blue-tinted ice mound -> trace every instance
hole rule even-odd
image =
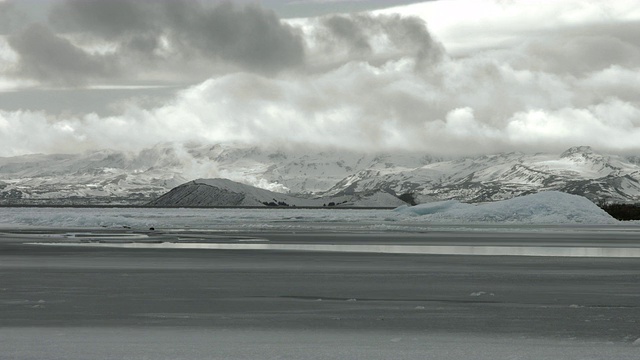
[[[538,224],[573,224],[577,223],[590,224],[613,224],[619,222],[586,198],[556,191],[548,191],[496,202],[476,205],[462,204],[456,201],[446,201],[424,204],[412,207],[404,207],[396,209],[398,213],[417,215],[421,216],[421,220],[426,220],[436,223],[507,223]]]

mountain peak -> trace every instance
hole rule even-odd
[[[561,158],[564,158],[571,157],[578,154],[583,155],[590,155],[595,154],[595,152],[591,146],[576,146],[568,149],[561,154]]]

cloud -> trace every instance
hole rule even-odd
[[[88,114],[57,116],[41,112],[0,111],[0,141],[5,155],[35,152],[63,152],[105,148],[137,150],[162,142],[241,142],[255,145],[325,147],[366,151],[417,151],[446,156],[507,151],[560,151],[573,145],[590,145],[600,149],[625,153],[640,152],[640,41],[630,34],[640,23],[630,2],[622,0],[603,7],[602,2],[537,2],[534,8],[529,1],[491,2],[479,0],[475,18],[457,27],[450,18],[430,23],[431,12],[414,12],[424,18],[374,14],[331,15],[317,18],[280,21],[274,14],[254,6],[238,7],[227,4],[212,7],[193,2],[184,3],[149,1],[126,3],[141,22],[116,26],[98,10],[111,5],[75,1],[65,3],[64,11],[52,17],[56,33],[41,25],[11,37],[10,43],[20,58],[22,76],[53,83],[72,83],[80,79],[91,84],[102,79],[201,79],[166,101],[151,105],[130,101],[111,117]],[[452,0],[419,6],[433,6],[436,14],[452,14],[437,9],[472,3],[465,0]]]
[[[314,19],[305,20],[296,23],[305,29],[305,37],[310,67],[328,68],[339,66],[352,61],[365,61],[379,65],[389,61],[407,57],[411,57],[416,60],[416,65],[429,67],[441,60],[444,55],[444,50],[441,44],[434,40],[428,30],[423,20],[412,17],[401,17],[396,15],[374,16],[366,14],[353,14],[349,15],[331,15]]]
[[[26,22],[26,15],[17,8],[15,0],[5,0],[0,2],[0,35],[9,34],[23,27]]]
[[[501,75],[482,77],[475,68],[468,74],[448,71],[452,65],[439,67],[440,85],[416,75],[414,61],[402,60],[379,67],[363,62],[351,63],[329,72],[296,78],[273,78],[256,74],[240,73],[213,78],[179,93],[173,101],[152,109],[131,105],[121,115],[104,117],[93,115],[55,118],[42,113],[18,112],[0,112],[0,140],[3,144],[3,155],[33,152],[73,152],[91,149],[110,148],[135,151],[163,142],[241,143],[275,147],[284,146],[325,147],[363,151],[416,151],[446,156],[505,151],[560,151],[574,145],[587,144],[603,150],[629,153],[640,151],[640,104],[613,98],[592,102],[584,107],[572,105],[572,93],[557,98],[546,90],[550,87],[535,85],[552,81],[508,68],[498,69]],[[446,87],[465,76],[470,79],[457,90]],[[546,106],[530,106],[526,98],[535,99]],[[493,98],[497,92],[502,98]]]
[[[302,40],[296,30],[281,22],[274,13],[265,10],[255,5],[249,5],[242,8],[236,8],[230,3],[224,3],[215,7],[210,11],[195,6],[193,2],[173,3],[166,10],[170,21],[173,25],[174,37],[183,46],[200,51],[205,56],[218,56],[227,61],[241,64],[244,68],[254,71],[269,73],[291,68],[302,64],[304,57]],[[185,4],[191,4],[188,8]]]
[[[35,24],[22,32],[9,38],[9,44],[19,57],[18,65],[15,71],[20,77],[53,83],[69,85],[76,85],[88,78],[110,77],[117,73],[116,59],[106,56],[92,55],[77,47],[67,40],[54,34],[46,27]]]
[[[581,78],[576,85],[583,95],[581,97],[581,102],[585,104],[604,101],[612,98],[621,100],[626,102],[638,104],[640,101],[640,75],[640,66],[627,68],[617,65],[612,65],[609,67],[599,71],[592,72]]]
[[[236,6],[230,2],[208,5],[195,1],[69,0],[56,5],[50,15],[50,26],[38,25],[17,35],[11,44],[26,64],[19,63],[21,70],[18,74],[55,85],[80,85],[92,81],[110,82],[121,80],[202,80],[212,75],[240,71],[271,75],[286,71],[314,71],[340,66],[351,61],[367,61],[378,64],[410,55],[417,59],[416,66],[424,66],[440,60],[444,53],[441,45],[432,38],[422,20],[397,16],[331,15],[308,21],[309,34],[288,22],[283,22],[272,12],[254,5]],[[59,76],[54,71],[61,65],[51,66],[47,57],[29,56],[40,52],[39,41],[50,41],[83,64],[76,73],[62,69]],[[110,63],[109,71],[100,68],[99,63]],[[52,45],[48,51],[55,51]]]
[[[557,149],[559,144],[571,143],[576,144],[588,144],[597,148],[618,152],[639,151],[638,140],[640,136],[640,108],[631,104],[617,100],[592,105],[586,108],[564,108],[554,111],[534,110],[514,114],[505,130],[507,139],[512,142],[520,144],[523,148],[534,148],[549,147]]]
[[[11,45],[19,57],[15,74],[48,84],[67,86],[125,81],[201,81],[209,76],[244,71],[274,76],[281,72],[325,71],[353,61],[365,61],[379,65],[391,60],[412,56],[416,61],[416,66],[428,66],[439,61],[445,55],[442,46],[432,38],[422,20],[397,16],[331,15],[308,21],[308,33],[292,24],[281,21],[274,13],[254,5],[236,6],[230,2],[208,5],[195,1],[67,0],[54,7],[50,17],[51,28],[45,25],[35,25],[12,37]],[[44,56],[44,46],[48,54],[56,54],[51,58]]]
[[[375,14],[395,14],[418,17],[427,22],[432,32],[436,34],[438,39],[445,44],[448,52],[456,56],[472,54],[485,49],[509,48],[533,39],[550,39],[580,36],[604,35],[621,36],[639,41],[629,27],[634,28],[640,19],[640,8],[636,0],[596,1],[573,0],[553,1],[540,1],[518,0],[505,1],[493,0],[448,0],[421,3],[376,11]]]
[[[281,21],[273,12],[254,5],[236,6],[230,2],[209,5],[195,1],[115,0],[111,1],[93,0],[68,0],[55,5],[49,17],[49,24],[37,24],[20,31],[16,31],[9,37],[12,50],[19,55],[11,75],[39,81],[44,84],[68,86],[81,86],[90,83],[109,83],[127,81],[200,81],[214,74],[222,74],[233,71],[246,71],[272,75],[282,71],[293,70],[302,66],[305,60],[304,45],[299,31]],[[13,3],[0,3],[4,9]]]
[[[76,32],[89,33],[97,37],[109,40],[117,39],[124,36],[129,36],[139,32],[146,32],[156,28],[153,23],[154,14],[153,3],[149,1],[111,0],[107,1],[89,0],[69,0],[55,6],[49,16],[51,25],[59,32]]]
[[[195,1],[148,1],[118,0],[112,1],[90,0],[69,0],[54,9],[50,17],[50,22],[56,31],[71,34],[84,34],[97,43],[115,43],[115,53],[128,67],[135,66],[143,59],[168,72],[196,64],[203,75],[220,72],[221,67],[270,74],[300,66],[304,60],[304,46],[298,31],[283,23],[273,12],[254,5],[236,6],[229,1],[211,6]]]
[[[525,42],[518,51],[519,59],[512,60],[513,65],[520,68],[534,69],[552,73],[563,73],[578,75],[607,68],[614,64],[631,68],[640,62],[640,46],[610,35],[596,34],[591,36],[583,35],[573,37],[567,36],[557,36],[552,39],[537,39]],[[637,30],[640,31],[640,23]]]

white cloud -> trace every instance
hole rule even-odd
[[[565,99],[566,104],[535,108],[529,108],[518,98],[541,97],[541,103],[554,104],[553,95],[535,86],[514,86],[509,72],[499,77],[502,81],[473,80],[457,93],[434,87],[411,71],[401,72],[402,66],[381,68],[362,63],[352,63],[328,73],[306,78],[274,79],[252,74],[238,74],[212,79],[184,91],[172,103],[150,110],[132,106],[122,115],[102,118],[92,114],[76,118],[53,119],[41,113],[21,112],[0,112],[0,140],[4,156],[31,152],[70,152],[96,148],[115,148],[135,151],[162,142],[243,142],[268,146],[291,146],[295,145],[363,150],[418,150],[434,154],[455,155],[513,150],[561,150],[574,145],[585,144],[608,150],[625,152],[640,151],[640,106],[614,98],[582,107],[574,107]],[[506,98],[484,102],[487,90],[502,94]],[[503,99],[507,112],[491,111]],[[519,89],[511,98],[508,89]],[[474,102],[474,107],[459,105]],[[470,68],[470,79],[476,70]],[[455,79],[464,76],[456,72]]]
[[[640,4],[635,0],[600,1],[596,0],[512,0],[508,1],[488,0],[443,0],[414,4],[381,10],[376,13],[385,14],[400,14],[404,16],[418,16],[427,22],[430,30],[438,40],[443,42],[451,54],[468,54],[482,49],[513,46],[525,39],[548,31],[557,35],[558,29],[568,29],[578,26],[640,21]]]
[[[509,140],[524,147],[547,148],[558,150],[563,148],[561,144],[589,144],[597,148],[620,152],[624,152],[632,149],[636,151],[640,150],[638,143],[640,136],[640,125],[638,121],[640,114],[639,108],[623,102],[613,100],[605,103],[596,104],[587,108],[565,108],[554,111],[539,110],[517,113],[510,120],[505,132]]]

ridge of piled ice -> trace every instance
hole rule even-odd
[[[589,200],[581,196],[573,195],[556,191],[548,191],[514,198],[507,200],[476,205],[464,204],[453,200],[423,204],[411,207],[402,207],[395,209],[397,213],[419,216],[421,221],[427,220],[436,223],[504,223],[543,224],[571,224],[575,223],[592,224],[611,224],[619,222]]]

